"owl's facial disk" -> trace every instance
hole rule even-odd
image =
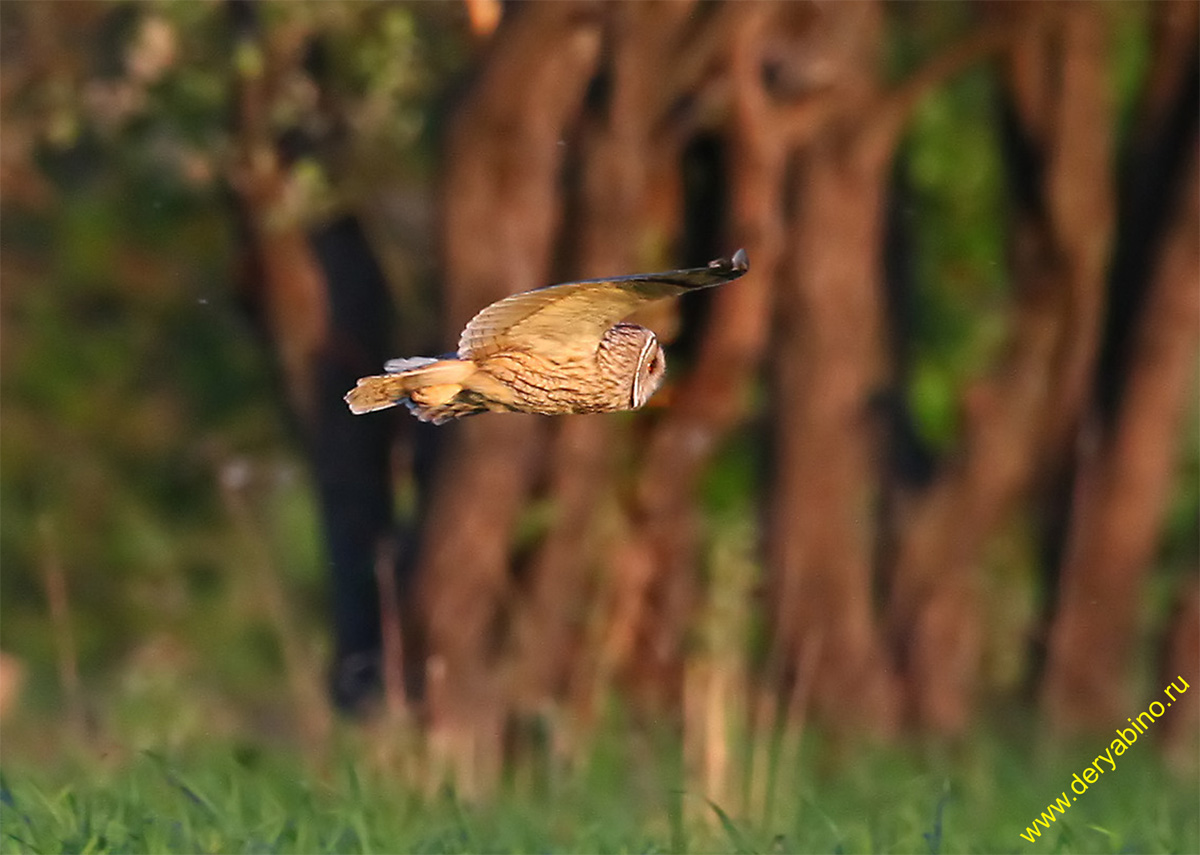
[[[635,373],[632,388],[631,406],[634,410],[642,407],[660,387],[665,376],[666,364],[665,355],[654,334],[646,330]]]

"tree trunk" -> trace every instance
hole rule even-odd
[[[887,732],[895,724],[895,696],[873,614],[872,584],[875,526],[875,454],[869,404],[885,380],[882,334],[881,233],[888,162],[862,156],[858,128],[838,122],[802,151],[802,167],[795,190],[798,213],[791,243],[793,250],[781,286],[775,360],[776,366],[775,461],[768,540],[776,650],[787,683],[807,679],[817,715],[827,723]],[[863,56],[864,68],[871,68],[871,57]]]
[[[993,378],[968,390],[964,402],[964,447],[956,462],[927,491],[904,498],[893,577],[890,625],[907,682],[908,712],[917,725],[957,735],[965,731],[973,710],[983,645],[978,563],[990,535],[1031,489],[1042,460],[1060,455],[1079,418],[1083,389],[1095,357],[1111,209],[1109,182],[1111,114],[1104,74],[1106,54],[1103,12],[1093,4],[1078,3],[1048,12],[1043,7],[1000,4],[998,10],[1027,28],[1009,67],[1017,113],[1017,141],[1026,171],[1013,177],[1026,191],[1014,238],[1013,274],[1017,289],[1011,346]],[[1049,50],[1057,38],[1060,50]]]
[[[1119,227],[1109,273],[1109,312],[1104,347],[1095,383],[1086,444],[1082,446],[1074,479],[1075,517],[1068,538],[1059,593],[1065,594],[1081,584],[1075,575],[1101,574],[1088,585],[1103,588],[1108,582],[1134,593],[1146,568],[1124,566],[1133,578],[1116,582],[1116,571],[1081,566],[1079,550],[1094,536],[1103,544],[1120,535],[1115,531],[1091,531],[1092,526],[1103,524],[1107,511],[1097,509],[1116,499],[1093,494],[1110,489],[1101,470],[1129,464],[1100,458],[1123,448],[1115,439],[1127,421],[1143,417],[1130,409],[1128,395],[1137,373],[1143,365],[1136,348],[1146,347],[1146,315],[1164,284],[1163,251],[1179,253],[1180,234],[1168,232],[1168,225],[1188,213],[1188,201],[1173,205],[1195,156],[1198,93],[1194,34],[1200,10],[1196,3],[1163,3],[1153,7],[1154,49],[1135,124],[1121,164]],[[1085,685],[1096,678],[1085,663],[1093,654],[1089,646],[1074,650],[1073,643],[1089,645],[1088,633],[1079,627],[1085,609],[1081,602],[1064,600],[1050,640],[1053,646],[1043,684],[1053,723],[1060,728],[1087,727],[1106,711],[1121,705],[1125,686],[1118,670],[1110,672],[1103,685]],[[1122,525],[1119,531],[1132,538],[1155,538],[1154,532],[1136,532]],[[1151,547],[1125,542],[1111,559],[1119,561],[1122,550],[1145,550]],[[1079,681],[1082,696],[1072,701],[1064,684]],[[1155,453],[1168,455],[1159,465],[1168,465],[1170,445],[1163,445]],[[1118,646],[1133,644],[1129,626]],[[1104,598],[1119,601],[1120,595],[1112,590]],[[1138,513],[1152,513],[1151,509],[1142,505]],[[1075,642],[1068,641],[1064,633],[1073,633]]]
[[[1192,162],[1186,173],[1185,193],[1171,227],[1132,350],[1129,375],[1119,415],[1110,435],[1091,435],[1081,451],[1073,522],[1061,583],[1060,608],[1051,633],[1044,699],[1051,724],[1061,730],[1084,728],[1102,730],[1121,720],[1134,703],[1128,692],[1128,654],[1137,645],[1141,585],[1152,564],[1173,479],[1182,423],[1195,388],[1197,349],[1200,339],[1200,256],[1196,237],[1200,232],[1200,194],[1193,141]]]
[[[742,245],[751,260],[751,271],[736,283],[713,292],[707,326],[703,329],[694,366],[672,392],[672,406],[654,426],[647,442],[633,500],[631,540],[622,547],[640,556],[621,560],[653,568],[647,576],[637,578],[645,586],[636,613],[627,617],[637,642],[639,686],[653,688],[649,693],[676,707],[682,685],[682,647],[687,627],[694,617],[696,568],[699,562],[696,540],[697,510],[695,498],[701,476],[722,442],[748,412],[748,389],[754,382],[767,344],[771,303],[770,290],[779,255],[780,186],[783,178],[784,131],[768,108],[761,78],[763,36],[777,10],[766,4],[746,5],[744,15],[729,25],[733,27],[728,76],[732,99],[727,135],[732,148],[730,176],[732,202],[727,253]]]
[[[300,61],[295,48],[308,42],[309,33],[292,34],[292,51],[282,50],[268,40],[277,34],[263,31],[253,4],[230,3],[230,17],[241,49],[257,53],[263,61],[239,65],[235,130],[239,154],[232,181],[245,234],[247,263],[243,286],[253,311],[260,320],[281,368],[286,394],[303,436],[317,487],[326,550],[329,554],[334,644],[331,678],[332,700],[342,710],[358,710],[377,692],[380,682],[380,636],[379,603],[374,571],[379,548],[390,536],[392,510],[389,462],[393,424],[388,418],[360,419],[349,413],[340,398],[358,377],[377,371],[389,354],[392,307],[387,285],[357,218],[349,215],[310,224],[309,212],[288,203],[298,197],[295,177],[277,146],[270,122],[277,81],[285,76],[288,64]],[[319,141],[306,134],[297,134],[308,148],[315,149]]]
[[[442,205],[447,304],[447,338],[452,341],[474,313],[497,298],[547,284],[559,221],[558,181],[562,157],[561,135],[576,115],[595,64],[600,41],[595,8],[589,4],[557,3],[526,5],[504,19],[493,43],[490,58],[451,126]],[[430,736],[435,768],[447,764],[461,791],[468,795],[490,788],[498,775],[504,706],[493,666],[498,652],[493,635],[508,588],[510,535],[529,490],[536,443],[545,423],[533,416],[484,414],[450,428],[455,433],[444,455],[424,532],[420,575],[428,638]]]
[[[1194,572],[1193,578],[1183,585],[1162,646],[1162,656],[1158,666],[1158,686],[1165,689],[1170,683],[1181,688],[1186,682],[1189,690],[1173,704],[1169,714],[1162,723],[1161,738],[1167,760],[1182,777],[1190,776],[1194,779],[1200,766],[1200,693],[1192,693],[1189,687],[1200,684],[1200,585]]]
[[[663,48],[676,40],[680,23],[691,7],[687,4],[608,4],[604,8],[608,52],[606,74],[610,82],[608,98],[583,124],[581,131],[581,182],[578,218],[578,275],[585,278],[618,275],[650,267],[638,251],[651,168],[677,168],[678,150],[653,134],[658,93],[654,83],[662,78],[670,53]],[[579,660],[589,571],[605,548],[599,524],[601,506],[611,501],[615,459],[612,448],[617,439],[612,420],[602,415],[556,420],[551,429],[549,500],[554,504],[554,522],[531,564],[530,596],[516,619],[516,693],[522,708],[541,707],[560,697],[568,685],[574,651],[576,668],[589,667]]]

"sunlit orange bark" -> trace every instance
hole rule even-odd
[[[1023,129],[1045,160],[1045,176],[1036,191],[1043,201],[1044,217],[1029,214],[1016,224],[1013,268],[1017,292],[1011,344],[993,376],[966,392],[963,450],[944,476],[926,492],[903,503],[889,623],[907,676],[908,713],[918,724],[944,732],[963,733],[972,715],[982,648],[978,563],[989,536],[1031,486],[1043,455],[1061,454],[1079,416],[1095,356],[1111,217],[1111,105],[1104,75],[1107,54],[1103,14],[1095,5],[1079,3],[1051,11],[1039,6],[998,7],[1028,27],[1011,62],[1014,99]],[[1060,50],[1047,48],[1057,38]]]
[[[578,273],[582,278],[615,275],[652,267],[659,259],[646,259],[640,249],[646,196],[650,183],[670,185],[670,176],[651,175],[652,169],[678,169],[678,148],[654,133],[658,81],[671,54],[663,49],[673,41],[690,5],[680,4],[609,4],[603,11],[610,51],[607,62],[611,88],[606,104],[585,118],[580,130],[581,166],[578,217]],[[596,556],[606,548],[599,523],[606,503],[611,505],[617,455],[612,447],[620,440],[611,418],[581,417],[556,421],[552,426],[548,499],[554,505],[553,522],[530,567],[530,596],[518,611],[515,691],[522,706],[544,705],[560,696],[571,680],[570,669],[587,670],[595,667],[595,651],[579,650],[588,611],[585,597],[591,586],[588,571],[597,565]]]
[[[765,348],[770,312],[770,289],[780,250],[779,198],[786,141],[780,127],[771,127],[759,76],[761,39],[774,11],[767,5],[747,6],[732,35],[729,84],[734,94],[729,117],[731,207],[729,251],[744,246],[751,260],[751,271],[736,283],[713,293],[709,324],[703,334],[695,366],[673,391],[671,408],[651,432],[637,483],[633,514],[634,538],[625,548],[642,554],[632,565],[655,568],[640,581],[646,586],[643,603],[653,605],[625,618],[635,622],[640,676],[664,700],[677,701],[681,677],[681,645],[687,625],[694,616],[696,494],[700,476],[725,437],[748,412],[748,389],[753,385]]]
[[[774,465],[768,545],[776,651],[787,679],[811,681],[805,689],[821,719],[836,725],[887,729],[892,724],[894,687],[889,683],[872,607],[871,583],[874,542],[874,471],[868,403],[883,381],[881,259],[882,204],[888,161],[870,157],[862,145],[869,105],[877,97],[874,65],[880,9],[854,3],[839,12],[858,21],[854,69],[835,83],[846,108],[801,149],[793,202],[797,209],[781,281],[775,349]],[[799,674],[803,660],[809,661],[808,674]]]
[[[1152,564],[1172,484],[1183,418],[1194,395],[1200,328],[1200,183],[1194,153],[1178,215],[1171,229],[1133,347],[1129,377],[1116,424],[1108,436],[1096,428],[1089,432],[1081,456],[1071,534],[1064,563],[1059,609],[1051,635],[1044,701],[1052,725],[1062,729],[1085,727],[1101,730],[1120,720],[1133,703],[1126,678],[1129,653],[1137,635],[1141,585]]]
[[[450,341],[480,307],[507,294],[547,283],[560,210],[558,183],[564,129],[576,116],[601,43],[594,5],[581,3],[532,4],[503,19],[482,75],[459,110],[451,128],[442,205],[448,336]],[[538,435],[545,423],[529,415],[482,415],[458,425],[445,454],[424,534],[421,580],[431,666],[430,727],[436,763],[446,763],[463,791],[470,793],[488,788],[498,776],[504,704],[494,665],[498,654],[492,632],[508,587],[511,532],[528,493]]]

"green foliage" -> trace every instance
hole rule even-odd
[[[60,640],[47,614],[44,574],[59,565],[67,582],[71,626],[86,691],[105,697],[126,680],[136,684],[148,704],[176,690],[169,668],[179,665],[202,694],[223,691],[254,709],[276,692],[278,650],[246,582],[248,561],[219,488],[220,473],[231,464],[248,464],[254,474],[250,510],[307,638],[315,648],[324,620],[326,582],[314,500],[264,337],[249,320],[236,279],[240,257],[230,193],[236,150],[232,127],[238,70],[231,61],[228,3],[93,3],[80,6],[24,4],[5,7],[6,59],[30,71],[12,75],[13,94],[4,101],[6,142],[15,164],[37,178],[37,192],[3,200],[4,297],[0,371],[0,604],[0,646],[30,666],[23,703],[41,710],[58,704],[54,665]],[[333,3],[259,5],[265,32],[277,36],[288,27],[309,27],[324,35],[330,88],[345,100],[331,108],[350,124],[355,154],[340,161],[339,199],[357,202],[405,174],[424,175],[433,145],[426,119],[462,57],[461,42],[439,7]],[[269,118],[276,132],[313,115],[313,81],[298,70],[280,81]],[[302,169],[311,198],[323,198],[324,172]],[[59,51],[51,64],[35,62],[39,34]]]
[[[218,47],[219,9],[192,3],[140,9],[97,6],[76,10],[83,31],[98,37],[77,45],[77,61],[49,79],[31,77],[16,107],[7,106],[6,123],[30,145],[48,197],[42,204],[4,206],[5,299],[0,444],[0,558],[4,611],[0,645],[30,662],[32,699],[36,703],[55,652],[41,581],[46,567],[59,564],[67,581],[75,639],[84,675],[104,671],[136,640],[185,623],[189,602],[174,598],[187,567],[202,562],[223,536],[213,474],[222,455],[235,448],[273,448],[282,440],[272,383],[230,287],[232,237],[214,173],[213,151],[225,125],[227,83]],[[158,60],[136,59],[148,39],[159,45]],[[47,102],[65,118],[46,122]],[[56,133],[55,121],[72,132]]]
[[[1009,274],[1007,262],[1009,203],[995,117],[999,101],[994,74],[980,66],[953,79],[925,97],[908,127],[903,180],[912,193],[912,205],[902,213],[916,237],[914,272],[916,292],[912,315],[916,322],[908,396],[921,434],[937,449],[951,448],[960,430],[958,403],[964,388],[994,365],[1010,325],[1006,309]],[[1112,52],[1108,72],[1122,141],[1129,135],[1148,62],[1148,10],[1145,3],[1118,3],[1103,7],[1111,22]],[[892,34],[890,63],[897,78],[902,78],[938,45],[948,43],[968,25],[964,4],[914,4],[915,9],[896,9],[897,25]]]
[[[1136,122],[1136,106],[1139,101],[1140,89],[1149,65],[1151,48],[1149,3],[1141,2],[1104,4],[1102,8],[1108,17],[1111,32],[1115,34],[1112,44],[1112,60],[1110,66],[1110,80],[1119,116],[1118,139],[1127,139]]]
[[[51,770],[7,764],[0,782],[0,816],[4,831],[0,852],[39,852],[731,852],[1193,852],[1200,846],[1194,782],[1171,781],[1155,763],[1152,751],[1132,752],[1032,845],[1018,836],[1070,782],[1072,770],[1091,754],[1090,747],[1037,754],[1026,744],[1005,744],[990,737],[977,740],[970,754],[953,761],[922,759],[909,752],[862,749],[838,774],[818,774],[807,759],[795,790],[783,795],[771,821],[745,817],[734,806],[711,803],[680,779],[671,750],[631,752],[627,738],[606,742],[577,774],[553,777],[537,788],[511,780],[490,804],[470,804],[448,790],[423,798],[394,771],[372,765],[351,740],[316,768],[296,756],[246,744],[209,744],[172,752],[145,751],[119,764],[84,756]],[[821,739],[808,736],[803,757],[821,753]]]
[[[913,257],[908,265],[915,285],[908,312],[914,322],[909,356],[911,363],[907,395],[920,435],[937,450],[951,449],[958,437],[961,391],[990,366],[1007,331],[1004,297],[1008,279],[1005,179],[994,120],[996,97],[994,75],[980,66],[958,75],[925,96],[909,122],[899,162],[898,183],[906,190],[907,203],[899,215],[904,227],[914,237]],[[913,73],[933,52],[951,43],[973,24],[966,4],[906,4],[891,8],[887,63],[895,82]]]
[[[917,285],[913,315],[917,325],[913,342],[913,379],[908,392],[920,431],[937,447],[949,446],[958,434],[957,404],[967,383],[977,378],[993,363],[1007,330],[1004,301],[1007,279],[1005,222],[1004,175],[992,119],[995,100],[992,77],[979,69],[966,74],[926,98],[910,126],[906,180],[913,193],[913,208],[903,214],[910,218],[916,238],[914,272]]]

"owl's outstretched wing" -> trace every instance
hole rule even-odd
[[[506,349],[526,349],[540,351],[551,348],[560,354],[594,352],[606,330],[634,312],[643,304],[731,281],[743,275],[749,267],[745,251],[740,249],[729,259],[719,259],[702,268],[557,284],[507,297],[483,309],[467,324],[460,337],[458,355],[460,359],[480,359]]]

